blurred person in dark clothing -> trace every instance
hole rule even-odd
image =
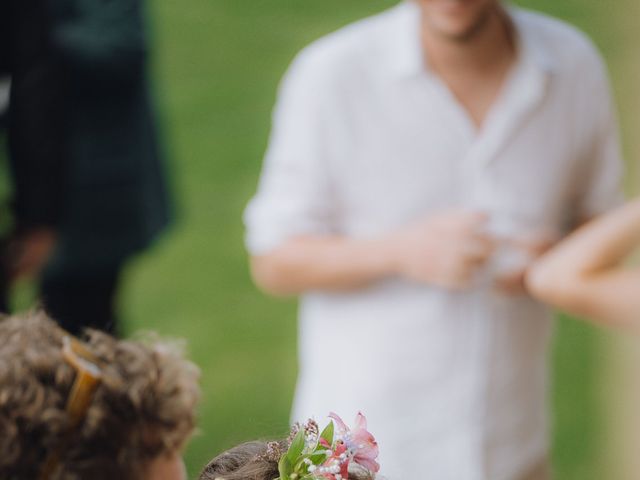
[[[5,73],[0,74],[0,134],[3,134],[7,127],[8,117],[9,96],[10,90],[10,77]]]
[[[0,76],[5,80],[3,86],[7,87],[6,79],[11,78],[8,109],[4,112],[0,126],[3,135],[8,133],[10,182],[13,186],[10,200],[11,227],[3,232],[0,242],[0,311],[8,311],[8,289],[13,279],[28,275],[36,275],[46,263],[55,244],[56,232],[62,216],[65,167],[61,141],[60,104],[60,76],[51,53],[50,27],[45,0],[22,1],[10,0],[0,5]],[[7,213],[3,211],[2,225],[8,224]]]
[[[66,329],[75,334],[87,326],[115,332],[117,327],[114,303],[123,267],[132,254],[148,246],[169,222],[169,205],[146,73],[147,52],[141,0],[49,0],[52,16],[52,38],[55,57],[64,74],[66,87],[64,113],[66,155],[69,163],[64,213],[55,252],[41,278],[40,289],[44,308]]]

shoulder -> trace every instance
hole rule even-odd
[[[550,58],[553,63],[566,71],[582,74],[601,72],[606,69],[602,57],[594,43],[583,31],[568,23],[544,14],[523,9],[515,8],[512,12],[517,26],[542,53]]]
[[[297,54],[289,68],[287,76],[313,83],[332,83],[338,80],[342,82],[364,73],[377,65],[385,54],[387,46],[398,26],[398,23],[406,13],[404,4],[348,25],[321,38],[308,45]]]

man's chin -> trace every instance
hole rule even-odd
[[[471,40],[475,36],[474,34],[476,30],[473,28],[462,29],[454,28],[433,28],[434,32],[439,37],[445,40],[458,43],[465,43]]]
[[[480,34],[488,23],[491,14],[488,12],[480,17],[468,22],[442,21],[434,21],[430,22],[432,32],[441,38],[452,42],[461,43],[465,43],[471,41]]]

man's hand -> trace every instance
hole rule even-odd
[[[10,243],[6,253],[6,262],[10,279],[13,281],[27,277],[32,278],[37,276],[45,266],[53,251],[57,238],[56,232],[52,229],[46,228],[39,228],[25,231],[18,234]]]
[[[494,280],[496,288],[505,293],[511,295],[517,295],[526,293],[525,280],[528,270],[535,261],[557,243],[558,237],[550,234],[542,234],[529,238],[514,238],[498,240],[498,249],[503,249],[511,252],[512,256],[516,256],[519,260],[509,267],[499,267],[495,273]]]
[[[463,289],[470,286],[476,274],[486,263],[493,253],[495,242],[485,233],[488,217],[482,213],[457,210],[453,210],[437,214],[400,230],[388,238],[397,273],[409,279],[451,289]]]

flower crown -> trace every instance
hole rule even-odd
[[[366,418],[359,412],[356,418],[353,429],[349,429],[338,415],[332,413],[328,416],[333,420],[320,433],[318,425],[314,420],[310,420],[304,425],[297,424],[292,428],[287,452],[281,455],[278,461],[278,467],[280,476],[277,480],[348,480],[350,468],[363,470],[369,477],[374,478],[380,467],[376,461],[379,452],[377,443],[372,434],[368,432]],[[278,449],[276,443],[268,445],[272,455]]]

